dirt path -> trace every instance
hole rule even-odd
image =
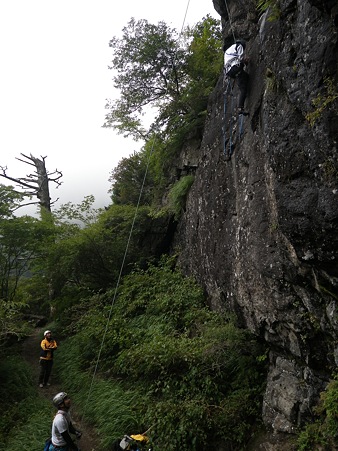
[[[51,385],[47,387],[41,388],[38,387],[38,381],[39,367],[38,362],[40,350],[40,343],[43,338],[43,329],[37,328],[30,337],[25,340],[23,344],[23,356],[27,362],[31,365],[35,378],[39,396],[42,396],[51,401],[56,393],[63,391],[62,387],[56,379],[52,372],[50,380]],[[79,445],[82,451],[100,451],[99,440],[95,431],[91,426],[82,422],[74,407],[71,412],[71,413],[75,426],[84,433],[79,441]]]

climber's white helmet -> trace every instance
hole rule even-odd
[[[68,396],[67,393],[63,392],[61,392],[54,396],[53,401],[54,406],[58,408],[64,401]]]

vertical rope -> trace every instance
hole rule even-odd
[[[92,378],[88,393],[87,399],[84,408],[84,412],[86,412],[88,403],[92,392],[94,381],[97,371],[103,347],[108,329],[112,314],[113,308],[117,294],[118,289],[122,275],[123,270],[133,231],[144,187],[149,167],[150,162],[150,158],[152,154],[154,147],[156,139],[154,135],[151,151],[149,153],[147,161],[146,169],[142,183],[135,212],[125,250],[124,255],[119,274],[110,308],[110,309],[104,332],[102,338],[101,343],[96,361]],[[188,0],[180,35],[181,36],[185,22],[190,2],[190,0]]]
[[[183,31],[185,22],[187,15],[189,7],[190,1],[191,0],[188,0],[188,1],[184,17],[181,29],[180,34],[181,35]]]
[[[228,16],[230,27],[233,37],[234,41],[235,44],[236,40],[235,33],[234,33],[232,24],[231,19],[231,18],[227,2],[227,0],[224,0]]]
[[[156,137],[154,136],[151,150],[149,153],[147,160],[146,168],[141,187],[133,219],[126,246],[124,254],[115,289],[113,298],[111,304],[109,313],[105,329],[103,334],[99,351],[94,369],[94,372],[92,377],[91,384],[89,389],[87,398],[84,409],[84,412],[86,412],[87,405],[92,391],[94,381],[97,371],[103,347],[108,329],[112,314],[113,308],[116,298],[118,289],[122,275],[123,270],[133,231],[143,191],[149,167],[150,162],[150,158],[152,154],[155,145]]]

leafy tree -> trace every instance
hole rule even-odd
[[[51,282],[51,288],[57,301],[60,310],[76,302],[82,296],[88,296],[89,293],[107,290],[115,285],[123,263],[123,273],[130,272],[130,266],[136,262],[142,263],[157,252],[165,235],[167,218],[151,218],[149,208],[144,206],[139,208],[135,217],[135,207],[130,205],[112,205],[110,208],[100,213],[95,223],[86,225],[57,223],[55,231],[55,242],[50,244],[47,257],[44,263],[44,268]],[[129,234],[133,226],[133,234]]]
[[[149,171],[147,171],[147,156],[144,152],[135,153],[127,158],[123,158],[113,170],[109,179],[112,183],[112,187],[110,190],[113,203],[117,205],[132,205],[136,206],[139,202],[143,205],[151,204],[152,198],[152,192],[151,190],[153,186],[152,178]]]
[[[145,20],[136,21],[133,17],[123,29],[123,37],[119,39],[115,37],[108,43],[114,52],[112,68],[117,71],[117,75],[113,78],[114,86],[121,91],[121,98],[114,102],[109,102],[106,107],[111,110],[106,116],[105,126],[110,126],[127,135],[131,135],[136,139],[143,138],[147,135],[142,127],[140,118],[145,108],[151,105],[158,107],[180,96],[181,85],[186,83],[184,70],[185,60],[185,50],[180,45],[176,31],[168,27],[164,22],[160,22],[156,25],[150,24]]]
[[[188,67],[188,71],[193,80],[199,83],[200,89],[207,89],[210,93],[213,88],[215,83],[219,77],[223,64],[223,55],[221,50],[222,36],[218,21],[209,16],[208,16],[198,23],[193,27],[188,29],[188,33],[192,38],[189,48]]]
[[[132,18],[123,31],[123,35],[121,39],[114,37],[110,42],[114,55],[111,68],[117,71],[117,75],[113,77],[114,85],[121,93],[119,100],[109,102],[105,107],[111,111],[106,115],[105,126],[114,128],[125,135],[132,135],[135,139],[146,138],[146,133],[141,124],[141,116],[150,105],[154,107],[160,112],[154,124],[161,127],[165,126],[173,118],[181,118],[191,112],[192,104],[189,94],[189,86],[197,80],[201,81],[208,72],[212,73],[212,78],[208,75],[205,79],[207,84],[211,82],[214,86],[215,67],[221,68],[214,61],[220,62],[220,30],[217,34],[217,28],[215,20],[208,17],[194,28],[179,36],[175,30],[168,27],[164,22],[160,22],[156,25],[150,24],[145,20],[136,21]],[[203,64],[199,70],[194,66],[200,65],[202,52],[211,65]],[[207,94],[203,88],[200,93],[194,93],[205,100]],[[217,39],[219,39],[219,51],[215,52]],[[207,51],[215,54],[206,55]],[[191,40],[195,43],[190,46]],[[191,58],[195,52],[196,56]]]
[[[11,217],[14,211],[20,206],[20,202],[23,198],[23,195],[19,193],[15,190],[13,186],[7,186],[0,183],[0,220],[6,218]]]
[[[121,94],[119,99],[106,105],[109,112],[106,117],[105,127],[115,127],[120,133],[130,134],[136,138],[145,136],[147,140],[141,152],[123,160],[112,173],[110,180],[112,184],[111,192],[113,202],[117,204],[137,204],[146,168],[148,172],[143,191],[141,202],[148,205],[156,205],[157,201],[162,199],[167,186],[171,184],[170,178],[173,159],[187,139],[195,138],[200,139],[204,125],[208,98],[222,70],[221,32],[218,21],[208,16],[191,28],[187,28],[179,38],[175,29],[171,29],[161,21],[156,27],[143,20],[136,22],[133,18],[123,30],[122,39],[112,38],[110,45],[114,51],[113,67],[118,73],[113,79],[116,88],[120,89]],[[141,126],[141,116],[152,105],[156,107],[157,115],[151,128],[158,131],[147,136]]]
[[[153,206],[161,205],[164,191],[168,181],[166,175],[166,162],[169,158],[163,139],[158,135],[153,135],[145,144],[141,150],[127,158],[123,158],[120,162],[117,167],[113,169],[109,180],[112,184],[110,190],[112,202],[116,205],[132,205],[136,206],[139,201],[141,205],[149,205]]]
[[[204,125],[208,98],[214,88],[222,70],[223,62],[223,55],[221,49],[222,37],[219,22],[208,16],[193,27],[186,30],[185,34],[187,46],[185,56],[186,58],[184,67],[186,83],[181,87],[180,97],[161,109],[158,121],[161,125],[166,124],[166,131],[170,138],[181,136],[185,137],[190,134],[192,130],[200,135]]]
[[[23,327],[22,314],[28,306],[27,301],[23,287],[32,275],[32,271],[39,261],[42,268],[41,259],[44,260],[45,251],[48,247],[47,241],[50,239],[50,223],[41,221],[28,216],[21,217],[12,217],[0,220],[0,338],[4,340],[8,335],[19,334]],[[46,298],[48,291],[45,292]]]
[[[24,276],[28,271],[32,262],[38,258],[46,232],[44,224],[36,219],[28,216],[22,216],[0,221],[0,298],[6,300],[13,300],[17,289],[20,278]]]
[[[92,195],[87,195],[80,204],[75,204],[71,202],[64,204],[57,210],[53,212],[53,215],[56,220],[66,223],[76,223],[86,225],[90,224],[95,223],[102,209],[96,209],[92,207],[95,201],[95,197]]]

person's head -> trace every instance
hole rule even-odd
[[[238,45],[242,45],[243,49],[244,50],[245,50],[246,44],[246,42],[242,39],[237,39],[235,42],[236,46]]]
[[[70,399],[67,393],[63,392],[61,392],[54,396],[53,401],[54,406],[58,409],[63,410],[68,410],[70,407]]]
[[[50,338],[51,336],[51,331],[50,330],[46,330],[44,333],[44,337],[46,338]]]

